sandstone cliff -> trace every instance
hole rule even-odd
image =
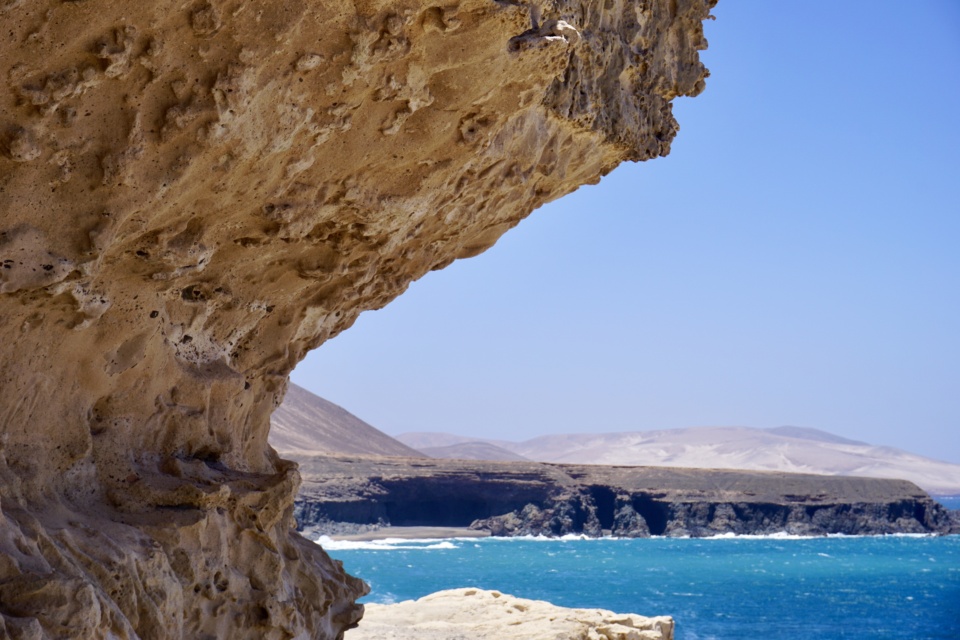
[[[299,472],[267,446],[269,416],[284,394],[288,373],[306,352],[350,326],[361,311],[381,307],[424,273],[484,250],[535,207],[604,175],[620,162],[665,155],[677,130],[669,102],[703,89],[702,24],[714,0],[563,0],[529,3],[483,0],[333,2],[210,0],[131,2],[100,0],[1,0],[0,10],[0,395],[0,635],[36,638],[250,638],[337,637],[362,614],[355,602],[365,586],[289,529]]]

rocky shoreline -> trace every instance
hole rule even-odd
[[[293,507],[299,528],[332,535],[370,534],[371,529],[387,526],[467,527],[496,536],[572,535],[631,537],[706,537],[725,534],[768,535],[782,532],[810,536],[828,535],[935,534],[960,533],[960,520],[914,484],[900,480],[763,472],[551,464],[541,463],[346,457],[299,457],[303,484]]]

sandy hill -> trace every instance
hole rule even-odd
[[[438,432],[410,432],[400,435],[397,439],[407,445],[433,458],[490,461],[521,461],[529,459],[511,450],[515,443],[505,441],[481,439]]]
[[[896,449],[851,440],[815,429],[795,427],[760,429],[741,427],[704,427],[651,431],[592,434],[562,434],[542,436],[519,443],[432,432],[408,433],[392,438],[340,407],[292,383],[283,402],[271,418],[270,444],[281,453],[307,455],[369,455],[499,461],[531,461],[587,464],[752,470],[907,479],[934,495],[960,495],[960,465],[943,462]]]
[[[529,459],[504,448],[488,442],[470,441],[461,443],[437,447],[425,447],[416,449],[432,458],[439,458],[469,460],[508,461],[524,461]]]
[[[894,478],[910,480],[934,495],[960,495],[960,465],[935,460],[897,449],[849,440],[820,430],[796,427],[761,429],[741,427],[698,427],[694,428],[622,433],[548,435],[521,442],[489,441],[496,446],[535,461],[590,464],[663,466],[693,468],[718,468]],[[399,440],[421,451],[428,447],[448,447],[475,439],[439,434],[419,434],[398,435]]]
[[[342,408],[290,382],[288,391],[281,405],[272,415],[269,442],[278,452],[310,455],[364,455],[420,457],[424,455],[373,427]]]

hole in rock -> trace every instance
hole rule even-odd
[[[640,495],[633,498],[632,505],[635,511],[643,517],[649,528],[651,535],[663,535],[666,529],[669,515],[667,505],[654,500],[648,496]]]
[[[613,491],[609,487],[599,486],[590,486],[589,493],[596,507],[596,514],[602,529],[613,529],[616,497]]]

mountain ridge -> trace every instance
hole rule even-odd
[[[770,471],[906,479],[935,495],[960,495],[960,465],[936,460],[896,448],[861,442],[809,427],[783,426],[770,428],[734,427],[699,427],[641,431],[542,435],[519,442],[436,432],[407,432],[393,438],[343,408],[291,383],[284,401],[271,418],[270,444],[282,454],[407,457],[515,462],[530,461],[556,463]]]
[[[370,425],[343,408],[291,382],[283,401],[272,415],[269,442],[278,452],[321,455],[367,455],[413,457],[426,457],[422,453],[402,443]]]
[[[899,449],[852,440],[813,428],[785,426],[765,429],[746,427],[697,427],[643,431],[544,435],[519,442],[487,441],[503,449],[534,461],[560,463],[759,470],[908,479],[935,495],[950,495],[960,492],[960,465],[932,459]],[[485,439],[424,432],[401,434],[395,438],[420,451],[421,443],[446,441],[453,445]],[[451,453],[459,450],[454,446],[450,446]]]

